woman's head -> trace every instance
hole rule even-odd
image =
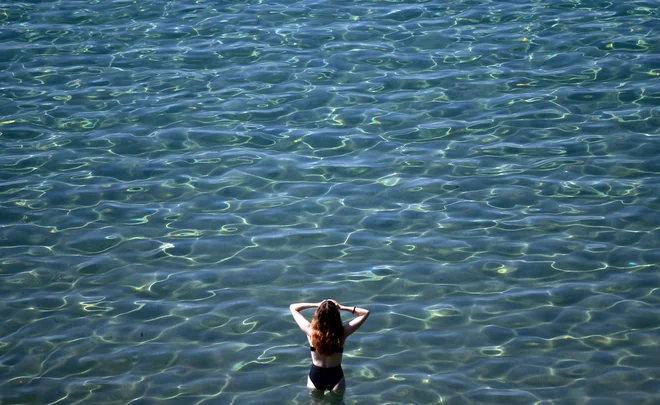
[[[344,332],[339,309],[335,301],[331,300],[325,300],[320,304],[315,313],[312,323],[312,343],[318,353],[325,355],[329,355],[339,350],[343,345]]]

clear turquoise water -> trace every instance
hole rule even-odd
[[[658,1],[298,1],[6,1],[0,4],[0,398],[1,404],[307,404],[313,401],[304,387],[310,361],[305,339],[288,314],[288,303],[333,297],[343,303],[371,308],[371,319],[347,344],[343,362],[349,386],[343,401],[347,404],[657,404],[660,400],[660,282],[658,274],[660,210],[660,14]]]

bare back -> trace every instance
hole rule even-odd
[[[328,356],[324,356],[316,351],[312,351],[310,350],[312,361],[315,366],[326,368],[341,365],[343,352],[336,352]],[[310,347],[312,346],[311,336],[307,336]]]

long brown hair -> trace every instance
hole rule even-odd
[[[344,339],[344,331],[338,307],[332,301],[326,300],[316,310],[313,320],[311,324],[312,328],[312,337],[311,335],[312,344],[317,352],[325,356],[330,355],[338,351],[342,348]]]

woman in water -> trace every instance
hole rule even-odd
[[[290,309],[297,324],[307,336],[310,346],[312,361],[312,365],[309,375],[307,385],[309,389],[327,390],[336,392],[345,390],[346,385],[341,363],[344,343],[347,337],[353,333],[365,322],[369,315],[369,310],[357,307],[350,307],[344,306],[331,299],[327,299],[319,303],[295,303],[290,305]],[[347,311],[358,316],[345,324],[342,324],[340,310]],[[317,308],[311,323],[299,312],[310,308]]]

